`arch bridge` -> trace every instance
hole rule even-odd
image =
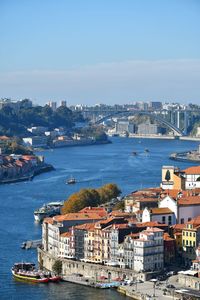
[[[100,124],[109,119],[110,119],[115,116],[121,115],[125,116],[138,115],[144,115],[148,116],[153,119],[159,123],[164,125],[172,130],[177,136],[181,136],[185,135],[185,132],[183,131],[175,125],[171,123],[163,118],[154,113],[146,111],[133,111],[128,110],[126,111],[118,111],[110,113],[106,116],[103,117],[95,122],[93,123],[96,124]]]

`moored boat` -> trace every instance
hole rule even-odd
[[[61,279],[61,277],[56,275],[51,275],[49,278],[50,282],[59,282]]]
[[[35,221],[42,222],[44,218],[49,217],[51,217],[60,214],[61,208],[63,205],[63,203],[61,202],[52,202],[44,205],[40,208],[34,211],[34,217]]]
[[[35,264],[31,263],[16,263],[12,268],[11,273],[12,271],[13,276],[18,279],[34,283],[47,283],[51,280],[47,277],[46,277],[44,273],[39,271],[35,270]]]

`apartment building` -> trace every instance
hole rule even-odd
[[[149,271],[162,270],[164,266],[164,257],[163,236],[163,230],[158,228],[152,228],[148,227],[145,231],[140,232],[139,239],[135,239],[133,242],[134,246],[134,270],[138,272],[141,271]]]

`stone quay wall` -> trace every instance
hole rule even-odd
[[[68,259],[64,259],[56,258],[39,248],[38,249],[38,260],[40,268],[43,268],[52,271],[52,267],[55,261],[58,260],[62,261],[62,276],[70,276],[74,274],[80,274],[86,277],[93,278],[96,282],[99,277],[104,276],[112,280],[120,277],[120,278],[132,280],[138,279],[142,280],[146,280],[150,279],[152,274],[144,273],[137,273],[130,269],[124,269],[117,267],[112,267],[98,264],[82,262]]]
[[[200,291],[200,278],[198,277],[191,276],[180,274],[178,275],[178,279],[179,285],[180,283],[183,287],[190,288]]]

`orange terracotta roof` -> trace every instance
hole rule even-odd
[[[163,239],[166,241],[174,241],[174,239],[170,237],[168,233],[164,233],[163,235]]]
[[[194,174],[198,175],[199,174],[200,176],[200,166],[194,166],[190,167],[184,170],[185,174],[189,175],[192,174],[193,175]]]
[[[200,196],[187,196],[189,197],[184,197],[183,199],[183,197],[178,200],[178,204],[181,206],[185,206],[196,205],[200,205]]]
[[[101,225],[102,224],[103,225],[108,223],[115,219],[115,217],[113,216],[110,217],[104,220],[102,220],[96,223],[97,225],[100,224]]]
[[[147,198],[143,197],[145,198],[141,198],[134,200],[137,202],[158,202],[158,198],[152,198],[154,197],[150,198]]]
[[[196,227],[200,225],[200,216],[198,216],[192,219],[192,220],[187,222],[187,224],[191,224]]]
[[[100,225],[98,224],[103,225],[105,225],[113,221],[113,223],[118,220],[118,221],[122,221],[126,218],[122,216],[112,216],[112,214],[109,218],[99,221],[95,224]]]
[[[130,228],[130,226],[126,223],[122,223],[124,224],[113,224],[110,226],[114,229],[121,229]]]
[[[92,231],[94,230],[95,224],[96,223],[85,223],[87,224],[83,224],[74,226],[75,229],[83,230]]]
[[[105,217],[106,217],[108,213],[107,212],[104,207],[86,207],[79,211],[81,213],[88,213],[86,214],[94,213],[94,212],[99,214],[100,216]]]
[[[162,214],[160,215],[165,214],[172,214],[173,212],[168,208],[153,208],[150,210],[152,214]]]
[[[153,227],[160,226],[158,227],[162,226],[160,227],[165,227],[168,225],[166,224],[159,223],[156,221],[150,221],[152,222],[148,222],[138,223],[135,225],[138,227]]]
[[[185,224],[176,224],[170,227],[173,228],[175,230],[182,230],[185,226]]]
[[[131,233],[126,236],[129,237],[133,239],[138,239],[139,237],[139,233]]]
[[[70,232],[67,232],[63,233],[59,236],[64,237],[70,237],[71,235],[71,233]]]
[[[148,228],[141,233],[145,233],[158,232],[163,232],[163,230],[159,228],[155,227],[146,227]]]
[[[174,236],[182,236],[182,232],[176,232],[175,231]]]
[[[84,214],[86,213],[67,213],[69,214],[62,215],[58,215],[53,217],[54,220],[58,222],[66,221],[71,220],[98,220],[103,218],[96,213]]]
[[[45,218],[43,222],[45,223],[52,224],[53,224],[54,220],[53,222],[53,218]]]
[[[112,211],[110,215],[116,217],[130,217],[128,216],[132,217],[134,215],[132,213],[124,212],[117,210],[116,211]]]

